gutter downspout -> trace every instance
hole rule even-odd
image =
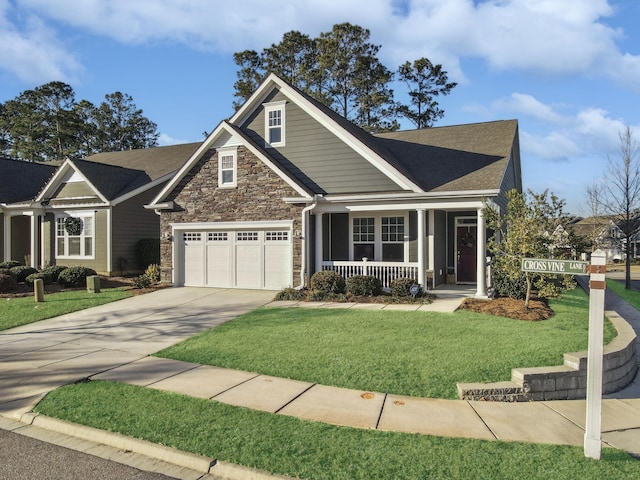
[[[306,279],[308,267],[307,269],[309,254],[308,255],[309,243],[307,240],[309,227],[309,223],[307,220],[310,211],[312,211],[317,206],[318,200],[318,195],[313,195],[313,203],[302,210],[302,244],[301,253],[302,257],[301,262],[301,269],[300,276],[301,282],[300,289],[304,288],[307,284]]]

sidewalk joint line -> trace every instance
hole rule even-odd
[[[470,402],[469,400],[465,400],[466,402],[478,417],[488,430],[493,436],[495,440],[500,440],[498,437],[485,421],[482,417],[473,406]]]
[[[377,431],[379,428],[379,427],[386,403],[388,397],[388,393],[384,393],[384,397],[382,405],[378,417],[375,428]]]
[[[318,384],[314,383],[293,398],[275,411],[272,413],[277,414],[286,407],[302,396],[303,394],[307,392],[312,388]]]
[[[260,374],[256,374],[256,375],[243,381],[232,386],[222,391],[217,393],[209,398],[209,400],[212,400],[221,395],[233,389],[250,381],[253,380],[258,377],[262,375]]]

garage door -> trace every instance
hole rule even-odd
[[[181,233],[181,239],[179,261],[182,265],[178,269],[183,284],[187,286],[202,286],[226,288],[237,288],[278,290],[292,284],[292,257],[291,234],[287,229],[244,230],[220,230],[186,231]]]

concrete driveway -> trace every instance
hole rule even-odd
[[[24,413],[30,411],[46,393],[60,386],[85,379],[90,376],[133,362],[194,335],[268,303],[275,293],[270,291],[192,288],[169,288],[0,332],[0,415],[18,418]]]

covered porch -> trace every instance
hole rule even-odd
[[[396,204],[374,205],[320,205],[314,210],[313,233],[315,251],[311,255],[314,260],[313,271],[334,270],[346,278],[355,275],[373,275],[380,279],[383,288],[388,289],[394,279],[403,277],[414,278],[425,290],[432,290],[439,286],[450,285],[465,285],[475,288],[475,296],[487,297],[486,226],[482,210],[483,200],[474,201],[419,205]]]
[[[45,252],[46,241],[44,236],[43,219],[46,212],[37,210],[13,209],[8,208],[3,212],[2,249],[2,257],[3,261],[9,261],[14,260],[26,265],[36,268],[40,268],[44,265],[46,253]]]

